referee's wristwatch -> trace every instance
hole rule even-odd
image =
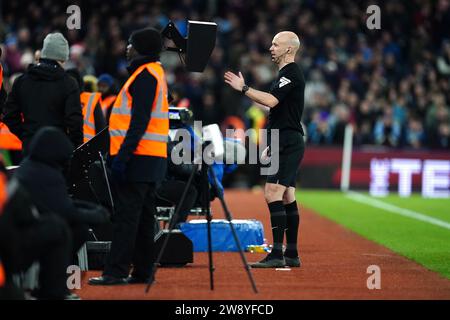
[[[241,90],[241,91],[244,95],[249,89],[249,86],[244,84],[244,85]]]

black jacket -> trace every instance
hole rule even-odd
[[[140,140],[144,134],[151,118],[151,111],[156,92],[157,81],[153,75],[146,71],[142,71],[132,84],[129,89],[130,94],[133,98],[130,125],[123,143],[116,157],[122,162],[126,164],[126,175],[128,180],[134,182],[158,182],[163,180],[165,176],[167,168],[167,159],[159,157],[136,155],[133,154],[137,147]],[[136,71],[141,65],[149,63],[155,60],[148,57],[141,57],[132,61],[128,69],[130,75]]]
[[[5,90],[3,85],[2,87],[1,85],[0,94],[0,121],[1,119],[1,115],[3,112],[3,110],[7,95]]]
[[[83,123],[79,90],[76,81],[69,76],[55,61],[45,59],[41,59],[39,64],[30,66],[26,73],[18,78],[14,83],[12,90],[8,96],[5,107],[3,122],[9,127],[10,131],[22,140],[26,153],[30,141],[39,128],[46,126],[51,126],[59,128],[67,134],[74,146],[82,145],[83,139]]]
[[[72,154],[73,147],[68,139],[59,129],[46,127],[38,131],[32,140],[29,147],[29,154],[14,173],[14,177],[18,179],[22,186],[26,190],[41,213],[46,214],[51,213],[60,215],[70,223],[100,224],[107,221],[108,213],[101,207],[81,202],[76,202],[71,199],[68,194],[65,179],[63,173],[63,169],[68,163]]]

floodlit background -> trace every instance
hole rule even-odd
[[[128,37],[133,30],[148,26],[162,29],[172,20],[184,37],[187,33],[187,20],[214,21],[218,26],[216,46],[204,73],[187,73],[175,52],[164,52],[162,58],[170,88],[180,93],[194,113],[195,119],[207,124],[218,123],[223,131],[229,127],[261,129],[266,126],[266,112],[246,97],[224,84],[223,75],[226,70],[241,71],[249,86],[267,91],[277,74],[268,52],[273,36],[281,30],[292,30],[300,36],[301,48],[297,61],[305,72],[306,84],[303,123],[306,130],[307,148],[298,179],[298,202],[311,210],[450,279],[450,1],[395,1],[255,0],[237,1],[233,0],[77,1],[32,1],[2,0],[1,4],[0,37],[3,54],[1,61],[4,71],[4,86],[8,92],[13,82],[34,60],[35,51],[40,49],[46,33],[58,30],[66,36],[70,44],[70,58],[65,67],[77,67],[83,76],[108,73],[114,77],[114,85],[117,91],[127,78],[125,52]],[[244,192],[259,190],[264,182],[257,166],[241,165],[237,171],[225,177],[224,185],[229,188],[238,188]],[[81,10],[81,30],[68,30],[66,7],[77,4]],[[366,25],[368,5],[377,4],[381,10],[381,29],[369,30]],[[258,136],[251,136],[245,144],[259,144]],[[8,151],[2,150],[8,165],[14,162]],[[346,128],[348,133],[345,151],[344,144]]]

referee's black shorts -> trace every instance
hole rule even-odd
[[[299,167],[304,154],[305,146],[304,138],[300,132],[292,130],[280,131],[279,152],[279,169],[275,174],[267,176],[267,183],[279,184],[288,187],[295,187]],[[272,161],[274,160],[273,154],[271,155]],[[272,163],[268,164],[272,166]]]

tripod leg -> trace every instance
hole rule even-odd
[[[211,226],[211,222],[212,218],[208,205],[208,208],[206,208],[207,223],[207,227],[208,247],[208,258],[209,262],[210,282],[210,290],[214,290],[214,278],[213,274],[214,270],[213,260],[212,245]]]
[[[208,252],[209,267],[210,279],[210,290],[214,290],[214,271],[213,258],[212,245],[211,226],[211,222],[212,218],[209,205],[210,203],[209,184],[207,174],[208,170],[208,166],[204,163],[202,165],[202,178],[203,188],[202,197],[203,195],[202,202],[202,208],[206,215],[207,223],[207,230]]]
[[[250,281],[254,292],[258,293],[256,285],[249,266],[242,248],[239,239],[232,223],[232,217],[224,199],[223,194],[219,189],[218,191],[217,183],[217,179],[215,175],[214,170],[211,169],[210,171],[212,175],[214,183],[213,184],[213,189],[214,187],[221,203],[223,209],[225,213],[226,219],[228,220],[231,231],[235,242],[237,247],[240,254],[241,259]]]
[[[157,267],[161,260],[168,243],[171,233],[175,225],[175,223],[178,219],[179,212],[185,200],[188,190],[192,183],[192,181],[196,171],[198,170],[198,166],[196,165],[193,170],[189,178],[186,186],[182,194],[180,201],[176,207],[176,209],[170,220],[169,225],[169,232],[167,236],[164,240],[163,244],[156,260],[153,265],[152,272],[147,285],[145,292],[148,293],[153,282],[152,280],[156,277]]]

